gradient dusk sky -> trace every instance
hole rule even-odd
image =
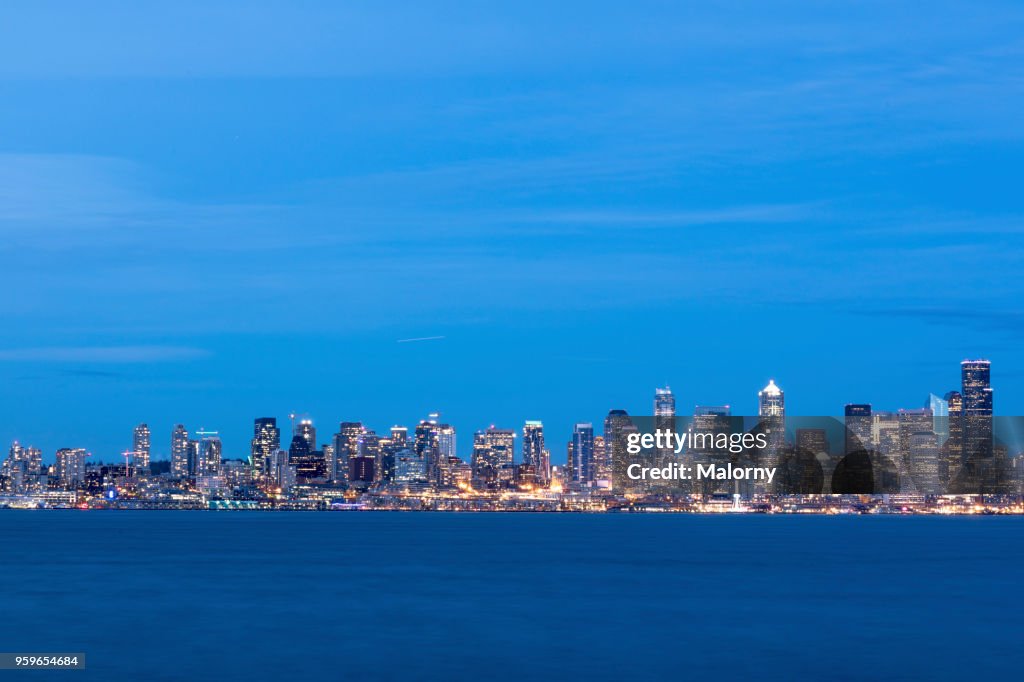
[[[254,417],[309,413],[326,443],[340,420],[412,425],[435,409],[458,428],[463,458],[472,432],[490,424],[520,429],[524,419],[543,419],[553,462],[561,463],[573,421],[601,421],[611,407],[649,414],[655,385],[672,385],[682,414],[699,404],[732,404],[736,413],[754,413],[757,391],[773,377],[785,391],[790,414],[839,414],[846,402],[871,402],[879,409],[922,406],[927,395],[958,387],[960,359],[991,358],[997,414],[1023,414],[1024,248],[1024,5],[1018,2],[679,2],[7,3],[0,12],[0,213],[2,300],[0,445],[15,439],[44,448],[85,447],[107,461],[129,445],[134,423],[151,424],[155,458],[166,457],[173,423],[222,431],[226,457],[246,456]]]

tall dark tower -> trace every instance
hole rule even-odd
[[[871,435],[872,425],[872,409],[870,404],[847,404],[844,411],[845,431],[845,445],[844,450],[845,454],[872,449],[872,439]]]
[[[993,398],[990,383],[990,362],[986,360],[966,360],[961,363],[962,385],[964,459],[967,461],[989,460],[992,456],[992,432]]]

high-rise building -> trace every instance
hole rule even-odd
[[[916,492],[923,494],[937,494],[943,492],[939,477],[939,447],[936,434],[930,429],[911,434],[908,441],[908,471]]]
[[[210,477],[217,476],[221,473],[222,445],[221,440],[217,432],[200,430],[195,433],[199,436],[198,445],[198,459],[196,465],[196,476]]]
[[[315,449],[303,433],[296,431],[292,438],[288,453],[288,464],[294,468],[297,483],[308,483],[324,481],[327,476],[325,459],[322,452]]]
[[[349,462],[353,457],[359,456],[360,440],[363,434],[364,428],[362,422],[340,422],[339,430],[334,437],[334,455],[335,467],[330,479],[340,483],[348,480]]]
[[[503,467],[512,467],[514,460],[514,444],[515,432],[510,429],[499,429],[492,426],[484,431],[477,431],[474,435],[474,444],[472,456],[472,478],[474,487],[478,489],[491,488],[495,487],[500,479],[500,474]]]
[[[451,465],[458,460],[456,450],[456,430],[451,424],[442,423],[437,425],[437,460],[435,464],[437,470],[435,483],[442,487],[455,487],[455,471]]]
[[[261,480],[272,475],[271,463],[274,456],[280,448],[280,430],[275,417],[264,417],[254,419],[254,433],[251,443],[251,455],[250,462],[255,480]]]
[[[773,379],[770,379],[769,384],[758,393],[759,417],[785,417],[785,402],[784,393],[775,383]]]
[[[939,465],[944,468],[942,481],[947,485],[956,480],[963,464],[964,454],[963,427],[963,402],[961,393],[957,391],[949,391],[944,396],[944,400],[947,406],[947,418],[948,436],[942,447],[942,460]]]
[[[408,448],[408,431],[406,427],[392,426],[390,432],[390,437],[380,440],[381,454],[379,477],[383,482],[389,482],[395,480],[396,468],[396,457],[397,453]]]
[[[869,450],[872,443],[872,408],[870,404],[847,404],[844,410],[845,432],[845,441],[844,450],[845,454]]]
[[[403,485],[426,483],[427,479],[425,462],[423,458],[411,449],[402,449],[395,453],[395,463],[394,482]]]
[[[716,443],[724,434],[727,439],[732,430],[733,421],[730,405],[709,406],[705,405],[697,405],[694,410],[694,414],[690,429],[693,435],[707,434],[702,441],[692,442],[686,455],[686,459],[691,467],[698,464],[717,463],[721,465],[731,460],[732,455],[728,451],[716,447]],[[734,494],[735,486],[730,482],[722,482],[704,478],[687,481],[692,492],[703,495],[718,493]]]
[[[966,360],[961,363],[964,454],[966,461],[985,460],[992,457],[992,438],[993,396],[990,380],[990,360]]]
[[[614,409],[609,411],[604,423],[604,431],[605,447],[612,465],[612,489],[616,492],[638,492],[643,483],[629,478],[627,474],[628,467],[631,463],[643,461],[641,455],[631,456],[627,450],[627,441],[628,435],[637,429],[626,411],[619,409]]]
[[[391,445],[403,449],[408,446],[408,427],[395,425],[391,427],[390,432]]]
[[[184,479],[188,477],[190,472],[189,467],[189,433],[183,424],[176,424],[172,432],[171,443],[171,476],[175,479]]]
[[[187,443],[187,464],[189,477],[196,477],[199,472],[199,464],[201,459],[200,450],[200,441],[195,439],[190,438]]]
[[[370,458],[373,462],[373,472],[375,477],[372,482],[381,481],[382,474],[381,467],[381,463],[383,456],[383,449],[380,436],[377,435],[374,430],[364,427],[364,431],[359,440],[358,452],[360,457]]]
[[[426,463],[428,479],[433,485],[447,487],[455,484],[449,465],[452,459],[456,457],[455,442],[456,438],[454,426],[440,423],[440,413],[431,413],[426,420],[421,421],[415,430],[413,449]]]
[[[653,416],[664,419],[674,419],[676,412],[676,400],[669,386],[655,389],[654,408]],[[667,426],[657,428],[672,428],[672,424]]]
[[[607,447],[607,442],[605,436],[596,434],[593,438],[592,459],[592,470],[593,478],[591,482],[596,487],[606,489],[611,488],[612,483],[612,465],[610,448]]]
[[[293,424],[293,437],[300,436],[306,440],[310,451],[316,451],[317,442],[315,426],[311,418],[303,417]]]
[[[664,431],[675,432],[676,426],[676,400],[669,386],[655,389],[654,406],[654,426],[657,431]],[[670,444],[657,451],[655,466],[663,467],[671,463],[675,458],[674,450]]]
[[[936,435],[940,446],[944,443],[949,436],[949,425],[948,421],[949,411],[948,401],[932,393],[930,393],[925,403],[924,407],[932,411],[933,417],[933,431]]]
[[[922,493],[935,492],[932,480],[933,474],[937,485],[938,458],[937,443],[934,433],[934,418],[930,408],[920,408],[918,409],[900,409],[897,414],[898,426],[898,451],[889,455],[896,465],[900,480],[901,491]],[[915,475],[912,443],[916,440],[923,448],[928,443],[935,447],[934,462],[926,467],[934,467],[934,471],[930,470],[927,476],[928,489],[921,489],[921,476]],[[932,455],[920,455],[917,463],[923,465],[924,457]],[[930,436],[930,440],[923,439],[925,435]]]
[[[523,428],[522,463],[533,468],[540,483],[545,485],[550,479],[550,463],[548,453],[545,447],[543,422],[527,420]]]
[[[349,459],[349,466],[348,481],[350,486],[357,490],[366,490],[369,486],[373,484],[376,476],[376,461],[374,457],[362,455],[358,455]]]
[[[133,433],[133,462],[135,469],[135,475],[149,475],[150,471],[151,437],[150,429],[147,424],[143,423],[135,427]]]
[[[780,461],[782,450],[785,445],[785,398],[784,393],[771,378],[769,382],[758,394],[759,420],[759,428],[766,438],[766,446],[757,451],[759,466],[770,468],[777,467]],[[770,492],[767,481],[762,479],[755,481],[754,491],[759,493]]]
[[[572,438],[569,449],[570,455],[568,465],[571,471],[571,478],[568,483],[580,486],[591,485],[596,480],[595,473],[594,448],[594,429],[592,423],[575,423]]]
[[[85,475],[87,451],[82,448],[63,448],[56,451],[56,474],[61,487],[67,490],[73,490],[81,486],[85,481]]]

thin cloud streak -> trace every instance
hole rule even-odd
[[[442,340],[446,338],[445,336],[430,336],[428,337],[424,337],[410,338],[397,340],[397,343],[407,343],[422,342],[429,341]]]
[[[172,346],[135,346],[63,347],[43,347],[0,350],[0,361],[15,362],[61,362],[115,364],[126,364],[160,362],[170,362],[192,360],[210,356],[209,351],[194,347]]]

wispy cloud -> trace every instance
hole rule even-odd
[[[195,347],[153,345],[149,346],[137,345],[133,346],[85,346],[24,348],[0,350],[0,361],[15,362],[47,362],[62,363],[66,362],[108,364],[126,364],[181,361],[201,358],[210,355],[209,351]]]
[[[420,337],[403,339],[397,340],[397,343],[405,343],[422,342],[429,341],[442,340],[446,338],[445,336],[430,336],[428,337]]]

